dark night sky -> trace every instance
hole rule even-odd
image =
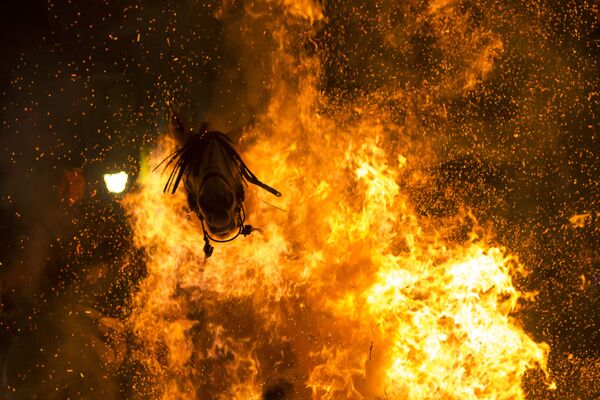
[[[139,255],[128,242],[130,232],[121,209],[104,188],[100,177],[107,171],[126,169],[136,176],[140,158],[163,128],[168,102],[174,103],[194,126],[207,119],[221,130],[238,129],[253,122],[268,101],[268,90],[257,84],[268,75],[268,60],[238,41],[228,21],[214,18],[217,6],[196,1],[51,1],[0,1],[3,61],[0,65],[0,294],[1,298],[0,323],[0,398],[49,398],[47,375],[38,365],[68,365],[77,370],[92,370],[105,357],[89,343],[102,347],[101,317],[118,319],[127,313],[127,293],[144,272]],[[553,350],[549,363],[569,389],[555,396],[561,399],[593,399],[600,395],[600,356],[599,173],[598,138],[600,103],[600,13],[592,2],[545,2],[541,18],[529,27],[520,26],[529,12],[528,5],[499,2],[492,11],[471,2],[462,2],[486,23],[506,37],[503,64],[499,72],[492,72],[483,90],[464,96],[440,94],[450,118],[439,140],[440,164],[431,167],[437,178],[437,189],[413,195],[423,214],[445,213],[456,202],[473,207],[479,219],[494,226],[500,241],[536,269],[521,286],[540,291],[539,301],[520,316],[535,339],[548,342]],[[325,72],[321,90],[340,103],[393,84],[415,91],[422,90],[425,78],[443,76],[441,64],[457,62],[441,54],[425,28],[406,38],[394,32],[405,47],[389,50],[380,31],[379,10],[358,2],[328,2],[328,22],[315,37]],[[95,389],[97,398],[128,398],[127,372],[106,370],[82,382],[68,375],[56,377],[65,389],[56,399]],[[421,126],[435,127],[439,116],[423,108],[415,114]],[[574,228],[568,219],[575,214],[591,214],[583,228]],[[28,387],[28,397],[10,397],[11,387]],[[67,199],[80,184],[86,191],[71,205]],[[402,120],[409,105],[390,104]],[[485,190],[469,186],[467,182],[484,182]],[[455,194],[439,201],[447,187]],[[122,272],[123,262],[139,266]],[[368,39],[358,38],[358,31],[368,32]],[[519,134],[505,141],[506,131]],[[484,19],[493,12],[498,19]],[[401,21],[410,31],[410,21]]]

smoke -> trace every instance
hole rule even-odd
[[[300,106],[297,99],[280,97],[291,86],[297,94],[311,82],[331,106],[354,103],[357,117],[374,109],[386,109],[394,123],[383,139],[400,153],[423,154],[409,163],[429,179],[430,185],[407,187],[419,212],[431,216],[449,215],[466,206],[498,235],[498,239],[533,270],[519,285],[539,292],[538,301],[519,315],[535,339],[551,343],[551,366],[560,382],[556,398],[593,398],[598,391],[593,364],[598,362],[598,230],[594,226],[598,210],[598,73],[598,9],[586,2],[530,2],[526,4],[490,1],[330,1],[323,4],[283,1],[166,2],[133,0],[110,5],[102,1],[76,1],[69,5],[34,1],[2,11],[5,37],[16,38],[12,44],[3,44],[7,62],[2,67],[2,112],[0,178],[2,247],[0,280],[2,300],[2,395],[8,398],[128,398],[142,395],[128,386],[137,370],[122,367],[127,338],[104,335],[117,330],[130,311],[129,296],[145,273],[141,254],[131,246],[131,233],[120,205],[104,191],[100,177],[108,170],[125,169],[136,178],[140,157],[163,130],[166,111],[175,106],[192,128],[206,120],[219,130],[246,130],[248,144],[260,144],[261,134],[290,128],[272,125],[274,113],[295,114]],[[273,377],[264,388],[264,399],[291,397],[290,381],[300,388],[305,377]],[[320,156],[301,132],[296,132],[301,149],[295,157]],[[65,178],[82,170],[84,194],[73,197],[79,183]],[[568,218],[581,214],[589,215],[582,228],[574,228]],[[245,315],[240,305],[231,305],[232,321]]]

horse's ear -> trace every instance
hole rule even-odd
[[[188,131],[184,123],[176,110],[172,110],[169,119],[169,133],[175,137],[178,141],[182,143],[187,139]]]

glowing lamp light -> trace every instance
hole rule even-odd
[[[111,174],[104,174],[104,180],[107,188],[110,192],[115,193],[119,193],[123,192],[125,188],[127,183],[128,177],[127,173],[123,171],[117,173]]]

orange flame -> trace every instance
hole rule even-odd
[[[256,140],[241,150],[243,158],[258,176],[285,194],[276,204],[267,194],[252,192],[247,204],[248,220],[261,231],[219,247],[208,261],[203,260],[201,231],[196,218],[187,211],[183,190],[172,196],[162,194],[164,176],[149,171],[174,149],[174,139],[163,135],[152,156],[145,160],[138,191],[124,199],[134,230],[136,244],[145,250],[148,275],[137,288],[129,323],[138,344],[137,358],[150,377],[146,384],[158,399],[259,399],[270,383],[280,378],[294,386],[299,398],[328,399],[386,398],[391,399],[524,399],[521,381],[527,369],[538,367],[545,371],[549,347],[531,340],[512,315],[522,294],[514,287],[511,276],[523,268],[501,248],[492,244],[466,211],[438,222],[415,212],[408,188],[424,179],[420,167],[433,160],[427,145],[410,138],[408,127],[397,125],[376,100],[334,107],[318,92],[319,60],[285,51],[286,30],[274,30],[283,50],[273,68],[277,78],[268,112],[243,137]],[[319,15],[312,2],[282,2],[295,4],[290,13],[297,17],[303,3],[311,4],[305,17],[311,21]],[[466,239],[457,240],[455,234],[467,221],[474,226]],[[291,83],[283,77],[291,71],[298,80]]]

